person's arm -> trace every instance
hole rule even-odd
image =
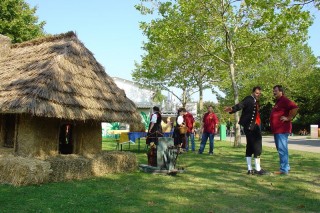
[[[229,106],[224,108],[225,113],[226,112],[229,112],[231,114],[241,110],[245,107],[248,101],[248,100],[247,96],[246,98],[242,100],[242,101],[235,105],[231,107]]]
[[[149,130],[149,132],[150,134],[152,127],[153,129],[154,123],[151,122]]]
[[[286,100],[286,104],[287,108],[289,111],[288,116],[281,116],[280,119],[282,122],[289,121],[293,120],[293,119],[296,115],[298,111],[298,106],[292,101],[288,99],[284,99]]]
[[[298,108],[294,108],[293,110],[292,108],[289,112],[289,114],[286,118],[286,116],[282,116],[281,115],[280,120],[284,122],[287,121],[292,121],[292,120],[296,115],[298,111]]]
[[[149,132],[151,132],[151,130],[156,122],[157,120],[157,115],[155,114],[153,114],[151,119],[150,124]]]
[[[218,117],[214,114],[215,130],[215,132],[216,134],[218,130],[218,126],[219,122]]]

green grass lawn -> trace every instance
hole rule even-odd
[[[185,168],[186,172],[173,176],[146,173],[139,171],[126,174],[114,174],[101,178],[96,178],[80,181],[57,183],[52,183],[36,186],[15,187],[8,185],[0,185],[0,212],[141,212],[320,212],[320,159],[319,154],[296,151],[290,151],[291,174],[287,176],[248,176],[244,155],[245,148],[233,148],[229,142],[215,141],[215,155],[211,156],[206,154],[200,155],[192,153],[184,153],[178,157],[178,166]],[[275,172],[278,168],[278,155],[275,149],[265,147],[262,156],[262,167],[267,170]],[[131,145],[130,150],[136,153],[139,163],[147,164],[147,159],[144,147],[144,141],[141,140],[141,150],[137,151],[137,145]],[[111,141],[103,141],[103,148],[109,150],[115,150],[115,143]],[[123,147],[127,152],[128,146]]]

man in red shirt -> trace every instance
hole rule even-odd
[[[183,117],[184,119],[184,121],[187,127],[187,131],[186,135],[187,139],[186,144],[186,151],[189,151],[189,137],[191,141],[191,149],[194,153],[195,149],[195,145],[194,134],[194,130],[195,120],[192,114],[188,112],[186,112]]]
[[[202,138],[200,146],[198,153],[201,154],[202,154],[205,148],[207,140],[208,140],[209,137],[209,155],[213,155],[214,143],[214,135],[217,131],[217,129],[219,121],[217,117],[213,111],[213,107],[212,106],[208,106],[208,112],[204,114],[203,118],[202,131]]]
[[[292,101],[285,97],[283,88],[280,84],[273,87],[273,93],[276,99],[276,103],[271,112],[270,118],[270,122],[271,130],[274,135],[275,144],[279,154],[280,162],[280,171],[274,174],[288,174],[290,170],[289,162],[288,143],[288,137],[292,130],[292,125],[291,121],[296,115],[298,110],[298,106]]]

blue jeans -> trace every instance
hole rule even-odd
[[[194,151],[195,151],[195,144],[194,133],[187,133],[186,135],[187,139],[186,144],[186,151],[189,151],[189,137],[191,141],[191,150]]]
[[[284,133],[280,134],[274,134],[274,138],[276,147],[279,154],[280,162],[280,171],[283,172],[288,173],[290,169],[289,161],[288,144],[288,139],[289,133]]]
[[[200,143],[199,153],[202,154],[205,148],[208,137],[209,139],[209,153],[213,153],[214,145],[214,134],[212,133],[203,132],[202,136],[201,145]]]

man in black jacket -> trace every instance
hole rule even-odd
[[[225,111],[231,114],[236,112],[242,110],[242,112],[239,123],[242,127],[243,126],[246,137],[247,142],[246,149],[246,159],[248,167],[248,174],[255,174],[264,175],[268,173],[265,170],[261,169],[260,162],[260,156],[262,152],[262,137],[260,127],[261,122],[259,110],[259,105],[258,101],[261,94],[261,87],[257,86],[252,89],[252,94],[246,97],[239,103],[231,107],[225,107]],[[251,164],[252,155],[254,155],[255,169],[253,171]]]

